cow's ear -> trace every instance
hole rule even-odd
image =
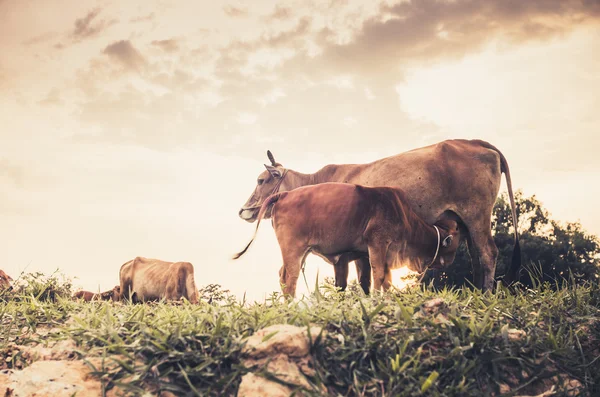
[[[275,166],[276,164],[276,162],[273,155],[270,150],[267,150],[267,156],[270,161],[272,166]]]
[[[441,246],[445,248],[451,245],[453,238],[453,236],[452,235],[448,235],[443,241]]]
[[[274,178],[280,178],[281,176],[282,175],[280,170],[276,167],[264,164],[265,167]]]

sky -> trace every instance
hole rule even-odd
[[[118,283],[119,265],[137,256],[193,263],[198,287],[216,282],[240,297],[259,300],[279,289],[280,252],[271,225],[264,223],[251,250],[239,261],[229,259],[249,241],[255,225],[242,221],[236,214],[252,192],[269,148],[285,167],[311,173],[329,163],[362,163],[452,138],[484,139],[498,147],[508,159],[514,187],[541,200],[555,220],[580,221],[587,231],[600,235],[599,185],[600,94],[600,0],[467,0],[363,1],[347,0],[170,2],[162,0],[127,1],[105,0],[0,0],[0,267],[15,278],[22,270],[51,273],[58,268],[75,279],[75,285],[94,291],[109,289]],[[313,288],[315,277],[333,276],[332,267],[313,257],[307,263],[307,285],[299,281],[299,294]]]

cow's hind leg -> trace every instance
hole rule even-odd
[[[498,251],[491,233],[490,227],[480,228],[474,227],[467,225],[469,229],[469,235],[467,239],[469,252],[472,262],[474,283],[475,287],[480,288],[484,291],[492,290],[494,284],[494,280]]]
[[[118,300],[124,301],[128,300],[131,301],[132,299],[132,293],[133,293],[132,289],[133,287],[131,278],[122,276],[121,278],[120,287],[120,292]]]

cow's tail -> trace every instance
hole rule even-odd
[[[233,256],[233,260],[240,258],[249,248],[256,237],[260,223],[266,212],[269,207],[274,204],[279,200],[287,195],[287,191],[283,192],[279,192],[270,196],[265,200],[261,206],[257,219],[257,223],[255,231],[253,237],[244,249]]]
[[[505,175],[507,183],[508,193],[511,207],[514,230],[514,246],[512,258],[510,266],[507,270],[503,279],[503,281],[507,286],[518,280],[518,274],[521,267],[521,252],[518,234],[518,223],[516,211],[516,207],[514,197],[509,167],[506,159],[499,149],[486,142],[482,142],[484,146],[498,153],[501,160],[501,170]]]

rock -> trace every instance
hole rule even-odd
[[[507,331],[508,335],[508,339],[511,341],[519,341],[526,337],[526,332],[522,330],[516,329],[508,329]]]
[[[23,355],[27,357],[29,361],[56,360],[74,359],[76,355],[75,350],[78,348],[72,340],[62,340],[51,343],[46,346],[40,344],[33,346],[22,345],[18,347],[21,351]]]
[[[248,373],[242,377],[242,379],[237,396],[240,397],[260,397],[264,396],[273,397],[289,397],[291,393],[291,389],[284,385],[271,381],[265,379],[252,373]]]
[[[553,395],[557,392],[555,392],[555,388],[553,385],[551,388],[546,391],[545,391],[542,393],[534,396],[528,395],[520,395],[514,397],[548,397]]]
[[[303,327],[298,327],[284,324],[271,326],[258,331],[247,339],[243,352],[246,357],[243,363],[248,368],[265,369],[280,380],[291,385],[289,386],[264,378],[253,373],[249,373],[244,376],[238,390],[238,397],[251,396],[289,396],[297,388],[309,389],[311,386],[305,376],[315,373],[311,367],[309,354],[310,346],[307,329]],[[313,342],[321,332],[321,327],[311,327],[310,332]],[[302,396],[300,391],[295,395]]]
[[[431,312],[435,311],[435,309],[443,306],[447,303],[441,298],[434,298],[424,303],[423,308],[426,311]]]
[[[448,320],[447,315],[449,312],[449,308],[446,302],[441,298],[434,298],[427,301],[421,306],[420,310],[416,311],[413,316],[413,319],[430,318],[434,319],[434,323],[439,324],[451,324],[451,321]]]
[[[276,354],[284,354],[290,357],[301,357],[306,356],[309,352],[310,347],[308,339],[307,329],[285,324],[271,326],[260,330],[248,338],[243,353],[250,355],[255,358],[267,356],[272,356]],[[313,342],[321,331],[321,327],[312,327],[310,330]]]
[[[3,371],[6,373],[0,375],[0,396],[5,397],[64,397],[70,397],[74,395],[81,397],[96,397],[101,395],[101,385],[99,381],[89,376],[89,367],[81,361],[37,361],[22,370],[16,371]]]

